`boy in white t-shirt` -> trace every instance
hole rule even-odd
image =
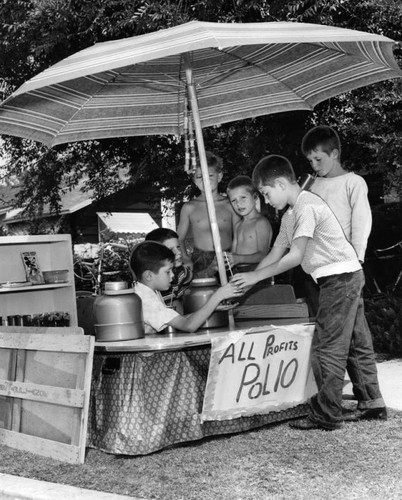
[[[347,240],[339,223],[328,205],[318,196],[300,188],[290,162],[282,156],[270,155],[259,162],[253,171],[253,182],[268,203],[279,210],[289,207],[282,218],[280,230],[271,251],[252,272],[236,274],[232,280],[240,287],[249,287],[262,280],[279,274],[300,265],[306,273],[310,274],[320,287],[319,301],[312,347],[312,367],[319,392],[311,398],[309,418],[291,423],[291,426],[302,430],[319,429],[334,430],[342,427],[344,419],[342,412],[342,393],[347,362],[350,351],[354,351],[355,361],[353,368],[354,379],[359,389],[359,409],[354,415],[355,419],[387,419],[387,412],[379,387],[371,337],[365,317],[362,290],[364,282],[363,272],[355,251]]]
[[[152,241],[143,241],[133,251],[130,258],[130,268],[137,281],[134,288],[135,293],[141,298],[145,330],[145,334],[149,334],[161,332],[169,325],[179,330],[189,333],[196,331],[218,307],[222,310],[230,309],[234,305],[220,305],[222,300],[241,296],[243,292],[233,283],[229,283],[219,288],[199,310],[186,316],[180,315],[176,310],[166,307],[160,292],[168,290],[174,275],[173,270],[175,256],[172,250],[160,243]]]
[[[347,239],[353,246],[361,263],[364,261],[368,238],[370,234],[372,225],[372,217],[370,205],[368,199],[368,188],[364,179],[353,172],[346,171],[341,165],[341,144],[338,134],[332,127],[321,125],[309,130],[302,139],[301,149],[317,176],[310,190],[323,198],[331,208],[338,220],[344,232]]]

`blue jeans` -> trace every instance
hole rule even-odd
[[[342,413],[342,395],[346,368],[354,387],[355,396],[358,400],[360,409],[376,408],[385,406],[379,387],[371,334],[365,317],[362,291],[364,284],[364,275],[362,270],[355,272],[329,276],[318,279],[320,289],[318,310],[316,320],[316,325],[312,345],[312,367],[318,388],[318,393],[311,398],[311,406],[310,419],[317,424],[328,429],[340,428],[343,424]]]

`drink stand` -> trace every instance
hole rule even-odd
[[[93,316],[86,319],[85,336],[77,316],[77,300],[75,296],[71,240],[69,235],[0,237],[0,256],[8,265],[2,267],[0,292],[2,296],[0,312],[2,319],[0,354],[5,360],[0,382],[0,443],[74,463],[83,463],[85,446],[116,454],[139,455],[147,454],[177,443],[193,441],[209,436],[243,431],[307,414],[306,402],[289,402],[285,409],[264,410],[248,416],[232,418],[203,419],[203,408],[207,386],[211,381],[209,375],[214,342],[245,333],[263,335],[272,323],[276,325],[294,325],[308,322],[307,308],[303,303],[266,304],[266,292],[258,290],[256,296],[263,294],[260,299],[248,300],[238,308],[235,325],[201,330],[192,334],[181,333],[149,336],[140,339],[109,342],[94,342]],[[52,273],[67,279],[54,283],[35,282],[27,284],[28,279],[21,255],[34,255],[40,272],[63,269],[64,274]],[[61,428],[35,423],[34,414],[42,415],[41,420],[48,415],[51,421],[60,423]],[[73,378],[72,387],[63,387],[64,369]],[[66,342],[76,351],[74,363],[68,361]],[[38,355],[52,364],[53,373],[36,361]],[[57,323],[64,317],[56,311],[68,314],[69,325]],[[85,349],[85,367],[78,353]],[[81,374],[79,384],[73,376],[76,372]],[[74,342],[66,340],[69,334],[76,336]],[[14,326],[5,324],[14,317]],[[25,432],[32,433],[32,437],[26,438]]]
[[[202,421],[203,404],[209,375],[211,355],[211,343],[218,339],[229,339],[231,335],[247,330],[248,334],[264,332],[273,321],[266,318],[239,322],[234,329],[220,328],[199,331],[192,334],[148,335],[142,339],[120,342],[96,342],[92,383],[88,433],[88,446],[110,453],[132,455],[144,455],[177,443],[193,441],[208,436],[245,431],[268,424],[307,415],[307,404],[291,402],[285,410],[263,411],[247,417],[231,418],[209,421]],[[309,318],[274,319],[276,325],[305,324]],[[304,357],[309,360],[309,350]]]

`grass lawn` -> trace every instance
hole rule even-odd
[[[14,450],[4,446],[0,447],[0,472],[9,474],[96,490],[149,499],[177,500],[206,499],[228,500],[297,499],[402,499],[402,413],[390,410],[388,422],[367,421],[346,424],[343,429],[329,432],[319,430],[299,431],[290,428],[286,422],[239,434],[212,438],[164,450],[151,455],[134,457],[109,455],[99,451],[89,450],[84,465],[71,465]]]

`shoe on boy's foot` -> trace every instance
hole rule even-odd
[[[357,415],[357,411],[352,409],[344,408],[343,406],[342,411],[342,417],[345,423],[346,422],[355,422],[359,420],[358,416]]]
[[[327,430],[333,430],[331,429],[327,429],[315,423],[308,418],[304,418],[306,419],[297,420],[290,422],[289,425],[291,427],[300,430],[312,430],[316,429]]]
[[[379,407],[381,408],[376,408],[361,410],[358,409],[354,410],[350,410],[342,407],[342,416],[344,421],[347,422],[365,420],[383,420],[383,421],[387,420],[387,411],[386,407]]]
[[[388,414],[387,416],[387,411],[386,407],[381,407],[379,408],[375,408],[360,410],[356,410],[356,415],[358,420],[383,420],[383,421],[387,420]]]

